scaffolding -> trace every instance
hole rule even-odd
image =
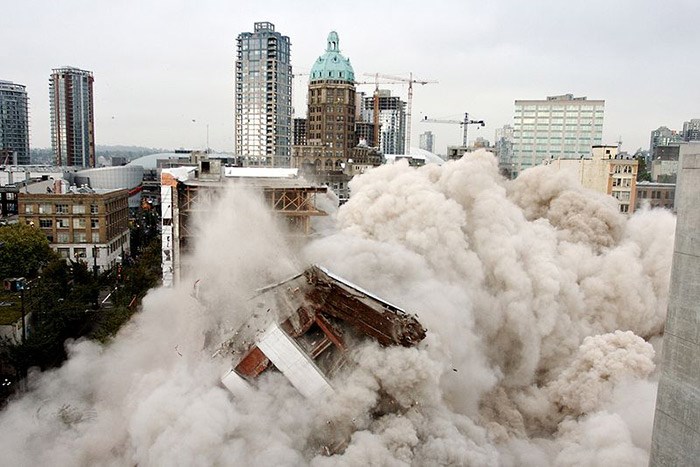
[[[224,190],[230,187],[260,194],[265,205],[274,213],[283,218],[291,236],[304,237],[310,234],[310,218],[316,216],[324,216],[328,214],[316,206],[316,193],[326,193],[328,187],[312,184],[299,178],[273,178],[255,177],[235,179],[209,180],[192,179],[178,180],[166,176],[163,181],[162,188],[170,193],[163,197],[163,284],[169,286],[178,281],[182,256],[189,251],[197,234],[195,214],[202,214],[212,207],[212,202],[219,198]]]

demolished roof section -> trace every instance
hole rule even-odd
[[[250,319],[221,347],[241,357],[233,359],[235,374],[250,381],[272,366],[280,370],[303,395],[310,397],[331,390],[329,379],[347,364],[346,353],[349,347],[348,334],[373,338],[383,345],[416,346],[425,336],[426,331],[414,316],[321,267],[314,265],[294,277],[262,289],[250,301],[252,311]],[[229,382],[236,375],[230,374],[225,377],[224,384],[231,389]]]
[[[317,307],[317,311],[326,313],[351,325],[361,332],[374,338],[383,345],[400,345],[408,347],[415,345],[425,337],[425,330],[414,316],[368,292],[358,286],[335,275],[329,271],[319,266],[313,266],[303,273],[313,286],[306,293],[307,299]]]

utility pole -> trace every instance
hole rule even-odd
[[[21,289],[21,307],[22,329],[22,343],[23,345],[26,341],[26,318],[24,298],[24,282],[22,278]]]
[[[97,255],[99,251],[99,247],[95,245],[93,247],[93,274],[95,278],[97,278],[99,269],[97,265]]]

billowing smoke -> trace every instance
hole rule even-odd
[[[234,187],[203,211],[195,251],[184,267],[185,276],[177,288],[154,290],[145,298],[142,311],[106,347],[87,341],[69,343],[70,359],[58,370],[32,376],[31,390],[10,404],[0,415],[0,440],[4,465],[583,465],[642,465],[648,457],[655,394],[654,345],[658,347],[665,317],[675,221],[666,210],[646,210],[624,218],[612,199],[583,189],[572,179],[547,167],[531,169],[512,182],[500,177],[494,157],[482,151],[443,165],[412,168],[400,163],[377,168],[351,181],[352,199],[336,213],[334,226],[326,220],[320,236],[299,249],[256,197]],[[231,362],[212,355],[220,343],[249,318],[246,302],[256,288],[288,277],[316,262],[417,315],[429,334],[417,348],[384,348],[370,342],[353,352],[354,367],[334,379],[335,394],[323,400],[306,400],[277,372],[265,372],[252,390],[233,396],[217,382]],[[197,300],[192,296],[198,280]]]

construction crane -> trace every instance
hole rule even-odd
[[[424,123],[435,123],[458,124],[463,126],[463,140],[462,145],[465,149],[468,147],[467,130],[469,125],[475,124],[484,127],[486,123],[482,120],[473,120],[469,119],[469,114],[465,112],[463,121],[457,120],[429,119],[426,115],[422,121]]]
[[[431,81],[414,79],[412,73],[409,73],[409,78],[406,78],[397,76],[376,73],[372,74],[365,74],[365,76],[374,76],[376,82],[380,77],[386,79],[398,82],[404,84],[408,84],[407,115],[407,122],[405,147],[405,151],[410,152],[411,121],[412,109],[413,83],[422,85],[437,83],[437,81]],[[377,97],[375,97],[375,109],[378,106],[377,101]],[[374,113],[378,113],[377,109]]]

